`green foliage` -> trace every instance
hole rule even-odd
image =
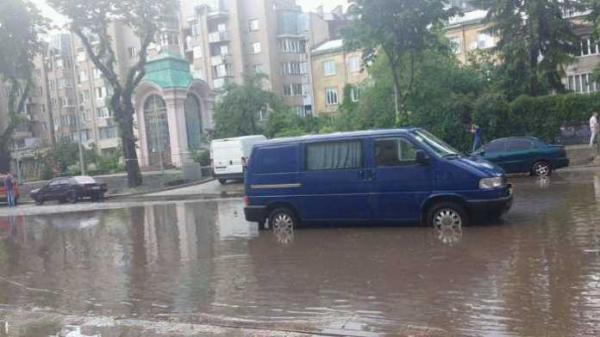
[[[0,6],[0,84],[8,84],[9,95],[8,102],[8,122],[3,130],[0,130],[0,156],[9,156],[11,140],[14,131],[24,120],[21,116],[25,108],[31,85],[31,78],[33,67],[33,58],[40,49],[41,45],[39,37],[46,27],[46,23],[34,5],[28,1],[18,0],[1,0]]]
[[[394,109],[396,122],[406,120],[408,110],[405,104],[414,92],[416,65],[423,57],[423,52],[429,49],[436,49],[446,47],[440,41],[436,28],[440,27],[446,20],[457,13],[456,9],[447,7],[449,1],[443,0],[405,0],[401,1],[379,0],[351,0],[348,11],[350,16],[354,17],[349,26],[343,33],[346,47],[350,49],[363,51],[363,60],[367,65],[375,61],[381,54],[385,56],[393,85]]]
[[[320,117],[311,116],[301,117],[288,109],[280,111],[274,112],[270,115],[265,128],[265,135],[270,138],[299,136],[305,134],[310,134],[319,133],[321,128],[324,124],[324,121]]]
[[[109,104],[119,128],[119,132],[123,146],[123,157],[127,158],[126,165],[129,187],[135,187],[141,185],[142,177],[137,158],[136,145],[137,139],[134,133],[134,114],[133,95],[134,91],[144,77],[149,45],[159,36],[158,32],[162,29],[171,26],[177,17],[175,11],[177,4],[172,0],[80,0],[76,1],[68,0],[48,0],[51,6],[70,20],[70,27],[72,31],[80,40],[87,54],[94,65],[102,74],[108,86],[112,89]],[[140,41],[137,58],[132,66],[123,71],[116,66],[117,59],[114,42],[110,32],[110,25],[117,22],[131,28]]]
[[[198,151],[194,151],[192,154],[192,159],[196,162],[200,164],[200,166],[207,167],[205,166],[210,166],[211,163],[210,152],[208,149],[203,149]]]
[[[214,116],[216,137],[220,138],[260,134],[264,132],[264,126],[260,119],[261,112],[263,116],[283,111],[287,109],[280,97],[265,89],[263,86],[265,75],[258,75],[254,76],[246,76],[243,85],[233,84],[226,87],[221,100],[217,103]]]
[[[564,71],[564,67],[574,60],[571,54],[577,50],[578,38],[574,32],[574,24],[564,17],[562,13],[577,9],[580,5],[574,1],[554,0],[526,0],[510,1],[482,0],[474,3],[489,11],[487,20],[491,25],[490,32],[500,37],[496,48],[506,75],[504,79],[504,89],[509,97],[513,98],[521,94],[528,94],[534,96],[546,94],[553,90],[560,92],[565,91],[560,79]]]

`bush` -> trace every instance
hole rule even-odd
[[[212,165],[211,164],[210,151],[206,149],[202,149],[204,150],[194,151],[192,154],[192,159],[196,162],[200,164],[200,166],[204,167]]]

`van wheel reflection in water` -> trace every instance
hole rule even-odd
[[[537,179],[537,184],[540,188],[545,189],[549,187],[550,183],[550,177],[546,176],[539,176]]]
[[[293,214],[288,210],[284,208],[280,208],[273,211],[269,219],[269,225],[272,229],[275,236],[278,241],[283,244],[287,244],[293,240],[294,230],[295,223],[296,221]]]

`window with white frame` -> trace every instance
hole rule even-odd
[[[581,39],[579,46],[578,56],[583,56],[596,55],[600,54],[600,47],[599,42],[594,40],[594,39],[588,37]]]
[[[306,51],[306,40],[285,38],[280,40],[279,43],[280,50],[285,53],[305,53]]]
[[[257,19],[251,19],[249,22],[249,31],[255,31],[259,30],[259,20]]]
[[[106,107],[100,107],[102,108],[97,108],[96,113],[97,117],[100,118],[107,118],[111,117],[110,110]]]
[[[102,73],[99,69],[95,68],[94,67],[93,76],[94,74],[94,79],[100,79],[102,77]]]
[[[83,70],[80,70],[79,75],[78,73],[78,78],[80,83],[88,80],[87,71]]]
[[[286,62],[281,64],[281,74],[284,75],[302,75],[307,73],[307,66],[306,62]]]
[[[257,54],[261,53],[262,49],[261,48],[261,43],[259,42],[256,42],[252,43],[252,52],[253,54]]]
[[[325,76],[331,76],[336,74],[336,66],[335,61],[331,60],[329,60],[323,62],[323,72]]]
[[[99,99],[104,99],[106,96],[106,88],[104,87],[96,87],[96,98]]]
[[[349,71],[354,73],[359,72],[360,72],[361,68],[361,63],[360,58],[356,56],[351,56],[353,57],[348,58],[347,64],[348,68]]]
[[[351,88],[350,93],[350,98],[352,102],[358,102],[360,99],[360,88],[355,86]]]
[[[579,74],[571,75],[567,77],[567,89],[574,92],[581,93],[588,93],[600,91],[600,84],[594,81],[592,73],[587,73],[583,74]]]
[[[284,96],[299,96],[303,95],[303,85],[299,83],[294,83],[292,84],[284,84],[283,87],[283,92]]]
[[[128,50],[128,55],[130,59],[135,58],[138,54],[137,49],[134,47],[130,47],[126,50]]]
[[[326,104],[329,105],[337,105],[338,103],[338,98],[337,89],[335,88],[326,88],[325,94],[326,98]]]

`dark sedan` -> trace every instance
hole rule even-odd
[[[86,176],[77,176],[75,177],[62,177],[53,179],[46,185],[30,192],[30,196],[36,203],[40,205],[47,201],[54,200],[62,202],[76,203],[84,198],[88,198],[94,201],[103,199],[107,189],[107,184],[99,182],[92,177]]]
[[[537,176],[550,176],[553,170],[569,166],[569,161],[564,146],[547,144],[540,140],[534,137],[509,137],[494,140],[486,144],[473,153],[474,155],[479,156],[502,167],[508,173],[526,173]]]

